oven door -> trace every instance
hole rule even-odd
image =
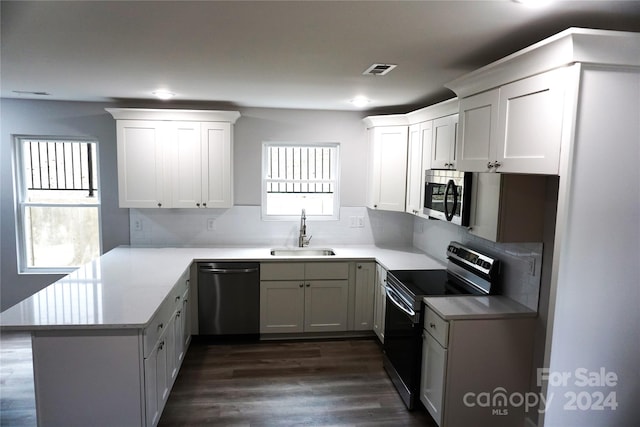
[[[422,351],[420,312],[415,312],[399,295],[393,288],[388,286],[386,294],[385,335],[384,344],[385,368],[408,409],[413,409],[419,390],[421,355]]]

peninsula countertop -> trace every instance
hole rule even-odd
[[[0,329],[6,330],[112,329],[133,328],[145,328],[180,277],[194,262],[212,260],[274,262],[376,261],[386,269],[445,269],[445,264],[413,248],[385,248],[369,245],[365,246],[332,246],[335,256],[272,256],[270,247],[156,247],[132,247],[124,246],[115,248],[10,308],[0,314]]]

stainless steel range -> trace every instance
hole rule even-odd
[[[456,242],[451,242],[447,249],[448,264],[446,270],[391,270],[387,276],[384,352],[384,368],[390,377],[408,409],[414,409],[419,392],[422,349],[421,337],[424,312],[422,300],[424,296],[448,296],[485,295],[497,293],[499,270],[499,261]]]

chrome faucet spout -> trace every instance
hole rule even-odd
[[[304,247],[309,244],[310,241],[312,236],[307,237],[306,234],[306,214],[305,209],[302,209],[300,224],[299,234],[298,241],[298,246],[300,247]]]

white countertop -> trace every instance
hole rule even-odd
[[[504,296],[465,296],[439,297],[425,297],[423,300],[426,305],[431,308],[441,317],[446,320],[467,319],[492,319],[526,317],[535,317],[538,313]]]
[[[383,248],[372,246],[332,247],[336,256],[285,257],[271,256],[269,247],[144,248],[120,247],[114,249],[0,314],[0,328],[6,330],[102,329],[125,328],[142,328],[146,326],[185,270],[195,261],[217,260],[234,261],[340,261],[369,260],[378,262],[386,269],[445,269],[444,264],[412,248],[401,249]]]

